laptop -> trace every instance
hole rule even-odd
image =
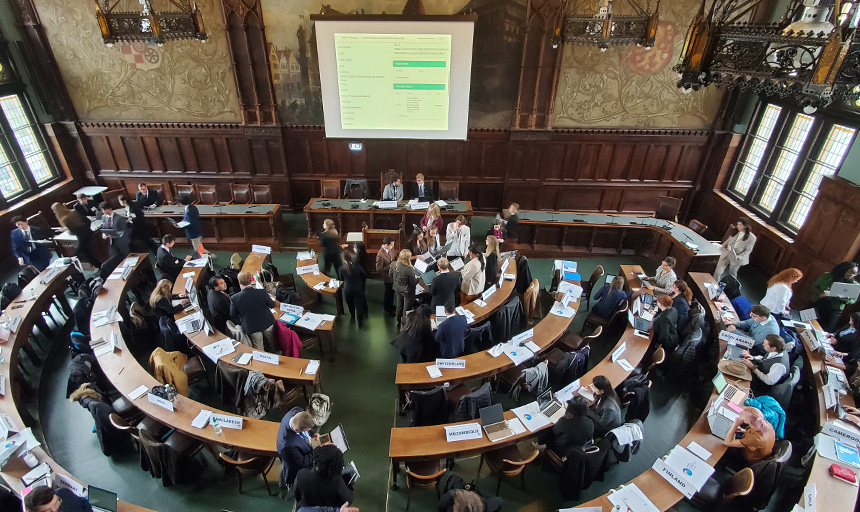
[[[446,254],[448,250],[452,247],[453,243],[453,241],[441,246],[436,250],[431,250],[430,252],[434,257],[438,257]]]
[[[433,280],[437,275],[437,272],[433,271],[429,271],[424,273],[419,278],[429,287]]]
[[[113,492],[109,491],[90,485],[88,488],[88,499],[94,512],[117,512],[117,494]]]
[[[839,298],[855,300],[860,296],[860,284],[852,283],[847,283],[835,282],[831,287],[830,292],[830,296],[834,298]]]
[[[656,305],[656,296],[652,294],[647,293],[643,293],[640,297],[642,302],[646,309],[653,309]]]
[[[565,411],[563,405],[553,397],[552,389],[549,388],[537,397],[537,402],[541,413],[554,423],[558,421],[563,415]]]
[[[514,435],[513,431],[508,427],[507,423],[504,419],[503,409],[501,404],[496,404],[479,409],[479,413],[483,428],[489,440],[495,442],[510,437]]]
[[[734,403],[736,405],[740,405],[746,397],[746,392],[732,384],[729,383],[722,372],[718,372],[712,382],[719,396],[726,401]]]
[[[641,331],[647,334],[651,327],[651,322],[640,317],[634,315],[632,311],[628,310],[628,319],[630,323],[636,330]]]

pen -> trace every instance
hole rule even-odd
[[[124,366],[118,373],[117,375],[120,375],[124,369]]]

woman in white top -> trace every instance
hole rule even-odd
[[[461,270],[462,285],[461,286],[461,304],[465,304],[477,298],[485,289],[485,263],[484,256],[474,243],[468,249],[470,260]]]
[[[673,269],[676,262],[673,257],[668,256],[661,261],[661,266],[657,268],[654,276],[645,278],[649,283],[646,288],[653,291],[655,295],[666,294],[671,295],[673,292],[672,285],[678,279]]]
[[[737,273],[740,268],[749,263],[750,254],[754,247],[756,240],[756,236],[750,232],[750,220],[742,216],[735,225],[737,232],[720,245],[720,257],[713,277],[718,282],[726,271],[733,277],[737,277]]]
[[[802,272],[796,268],[787,268],[774,275],[767,283],[768,286],[765,297],[759,303],[765,306],[775,315],[779,315],[785,317],[789,312],[789,305],[792,295],[792,285],[800,280],[803,276]]]

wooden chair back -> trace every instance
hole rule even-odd
[[[753,471],[750,467],[746,467],[736,473],[722,485],[721,492],[723,496],[723,501],[727,501],[738,497],[748,495],[752,490],[755,484]]]
[[[251,192],[251,188],[249,184],[231,184],[232,204],[250,204],[253,200]]]
[[[389,236],[395,240],[395,247],[391,254],[398,254],[403,247],[403,242],[401,236],[401,232],[398,230],[368,229],[365,225],[362,229],[362,236],[366,251],[366,259],[362,263],[367,270],[369,275],[374,278],[379,278],[379,274],[375,269],[375,263],[376,255],[385,238]]]
[[[207,184],[198,184],[197,187],[197,191],[199,198],[200,204],[207,205],[215,205],[219,204],[217,192],[215,185]]]
[[[119,208],[119,203],[118,198],[120,195],[124,195],[128,196],[128,193],[123,189],[115,189],[102,192],[101,196],[103,201],[109,204],[115,208]]]
[[[439,194],[439,198],[443,200],[454,200],[458,199],[459,195],[459,182],[452,180],[439,180],[438,184]]]
[[[320,179],[321,187],[321,197],[329,199],[336,199],[340,198],[340,181],[335,179]]]
[[[252,185],[251,188],[253,199],[254,204],[272,204],[272,196],[271,189],[270,185]]]
[[[192,184],[175,184],[174,186],[176,199],[183,195],[189,195],[192,204],[197,204],[198,201],[196,191],[196,187]]]
[[[172,201],[172,198],[169,193],[169,188],[162,183],[145,183],[148,189],[155,190],[158,194],[162,201]],[[137,190],[136,188],[135,191],[130,194],[130,198],[136,196]]]
[[[442,465],[440,460],[432,461],[406,462],[407,486],[411,488],[419,488],[419,489],[436,487],[441,477],[446,471]]]
[[[655,218],[677,222],[677,216],[682,204],[682,199],[668,196],[660,196],[655,211]]]
[[[653,353],[649,364],[646,370],[646,373],[649,372],[654,368],[665,361],[666,354],[665,353],[665,349],[662,347],[658,347]]]
[[[691,219],[688,226],[691,230],[700,235],[704,235],[707,230],[708,226],[695,219]]]

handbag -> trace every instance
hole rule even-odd
[[[308,405],[307,412],[311,414],[314,418],[315,423],[318,428],[322,427],[330,417],[332,404],[328,395],[321,393],[313,393],[310,398]]]

